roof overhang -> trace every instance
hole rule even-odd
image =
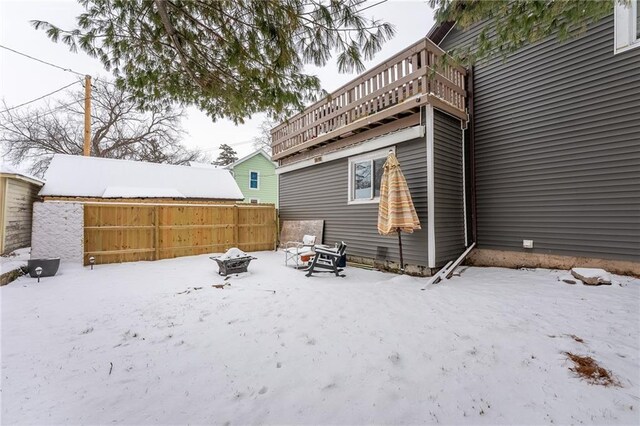
[[[326,163],[327,162],[385,148],[396,144],[424,137],[425,133],[425,126],[420,125],[407,128],[372,139],[367,140],[351,147],[332,152],[280,167],[275,170],[278,175],[300,169]]]
[[[438,23],[433,26],[429,31],[426,37],[438,46],[446,36],[453,28],[455,25],[455,21],[445,21],[447,22]]]
[[[252,158],[257,155],[261,155],[275,166],[277,166],[277,163],[273,162],[270,156],[262,149],[258,149],[260,150],[255,151],[240,159],[226,166],[226,168],[231,169],[232,169],[238,165]]]
[[[0,173],[0,177],[5,178],[11,178],[23,181],[32,184],[39,186],[43,186],[45,182],[34,178],[19,174],[11,173]]]

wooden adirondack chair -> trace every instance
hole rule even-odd
[[[338,263],[343,256],[345,255],[347,246],[343,241],[334,248],[315,247],[315,254],[310,265],[307,269],[306,277],[311,277],[314,272],[326,272],[333,273],[337,276],[341,277],[345,277],[345,275],[340,273],[344,270],[338,267]]]

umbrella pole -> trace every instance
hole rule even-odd
[[[399,228],[397,229],[398,235],[399,244],[400,264],[400,270],[401,274],[404,274],[404,266],[403,253],[402,246],[401,233],[401,229]]]

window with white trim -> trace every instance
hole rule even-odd
[[[377,151],[349,158],[349,170],[348,174],[349,180],[348,191],[348,204],[369,203],[378,203],[380,195],[381,181],[387,156],[390,151],[395,152],[395,148],[391,148]]]
[[[259,204],[260,200],[259,202],[259,199],[255,198],[251,198],[250,201],[251,204]]]
[[[249,175],[250,179],[249,185],[250,189],[259,189],[259,172],[255,171],[250,171]]]
[[[620,53],[640,46],[640,15],[639,11],[640,7],[640,0],[632,0],[628,3],[623,3],[616,1],[615,5],[614,20],[614,53]]]

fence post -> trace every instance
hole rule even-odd
[[[278,251],[279,228],[279,218],[278,209],[275,208],[275,205],[273,209],[274,215],[274,244],[274,251]]]
[[[240,248],[239,247],[239,209],[237,204],[235,204],[233,208],[234,208],[233,214],[234,218],[234,236],[233,234],[234,247]]]
[[[154,238],[155,260],[159,260],[159,206],[155,205],[157,206],[154,206]]]

